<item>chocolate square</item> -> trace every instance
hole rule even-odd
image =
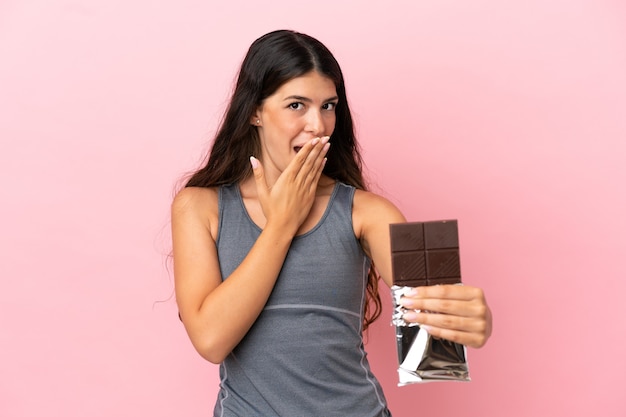
[[[429,280],[435,279],[460,277],[460,267],[459,250],[456,248],[450,249],[428,250],[426,252],[426,266],[427,276]]]
[[[392,236],[391,243],[391,252],[399,252],[421,250],[425,250],[424,232],[423,223],[412,223],[410,227],[405,226],[409,223],[403,224],[390,224],[390,232]]]
[[[403,286],[415,286],[460,283],[461,279],[458,234],[458,224],[456,220],[443,220],[445,221],[413,222],[391,224],[390,229],[393,284]]]
[[[426,264],[424,251],[410,251],[408,252],[400,252],[392,254],[392,267],[394,279],[406,283],[407,286],[418,286],[427,285]]]
[[[450,220],[446,221],[436,221],[423,223],[425,247],[427,249],[438,249],[457,248],[459,247],[458,236],[458,225],[456,220]]]

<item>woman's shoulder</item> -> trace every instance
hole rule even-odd
[[[212,212],[217,213],[219,188],[217,187],[185,187],[176,194],[172,203],[172,215],[195,214],[208,214]]]
[[[405,218],[401,211],[390,201],[386,198],[376,193],[357,189],[355,192],[353,202],[353,221],[355,225],[355,229],[361,230],[370,226],[375,225],[404,222]]]
[[[173,228],[182,230],[193,231],[198,231],[205,230],[209,232],[214,240],[216,239],[219,220],[218,207],[219,187],[186,187],[178,192],[173,200],[171,210],[171,216]]]
[[[388,213],[392,215],[400,213],[399,209],[388,199],[376,193],[359,189],[356,189],[354,194],[353,209],[355,210],[362,211],[367,213],[372,212],[382,214]]]

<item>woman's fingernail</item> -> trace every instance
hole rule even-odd
[[[416,320],[418,316],[416,312],[412,311],[409,311],[403,315],[403,319],[404,319],[407,321],[412,321]]]
[[[324,151],[327,151],[329,148],[330,147],[330,143],[325,143],[325,144],[323,148]]]
[[[311,145],[316,145],[318,143],[320,139],[318,138],[314,138],[311,143],[313,144]]]
[[[253,169],[255,169],[259,166],[259,162],[254,156],[250,156],[250,161]]]
[[[412,300],[408,298],[404,297],[401,297],[399,301],[400,304],[404,307],[411,307],[412,303]]]
[[[418,294],[418,288],[416,287],[412,287],[414,288],[411,288],[407,291],[405,293],[406,296],[417,296]]]
[[[330,136],[325,136],[321,138],[322,143],[324,143],[324,144],[328,142],[330,138]]]

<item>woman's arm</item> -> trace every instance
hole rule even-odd
[[[403,305],[410,309],[430,312],[411,312],[406,314],[404,319],[409,322],[419,323],[432,335],[473,347],[482,347],[491,335],[492,325],[492,317],[483,292],[480,288],[464,285],[437,285],[418,287],[402,299]],[[353,218],[356,235],[360,238],[363,248],[372,259],[383,280],[390,286],[393,284],[391,262],[389,224],[405,222],[406,220],[400,211],[386,199],[369,192],[357,191],[354,199]]]
[[[215,194],[214,190],[186,188],[175,198],[172,209],[172,226],[174,269],[176,297],[181,317],[192,343],[201,356],[214,363],[220,363],[239,342],[259,315],[273,287],[291,242],[291,237],[277,226],[267,225],[242,263],[224,282],[220,273],[216,246],[210,231],[211,226],[202,211],[206,211],[203,202],[217,198],[206,194]]]
[[[266,223],[260,235],[243,261],[226,280],[222,281],[214,236],[217,236],[217,190],[204,188],[186,188],[176,196],[172,205],[172,229],[175,287],[180,315],[193,345],[204,358],[214,363],[220,363],[243,338],[262,310],[275,284],[293,237],[308,214],[315,197],[316,186],[322,171],[326,150],[319,140],[314,140],[305,145],[272,187],[267,187],[262,168],[259,163],[254,170],[255,180]]]

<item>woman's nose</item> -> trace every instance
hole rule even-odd
[[[323,136],[325,128],[324,121],[320,112],[312,110],[307,114],[307,122],[305,130],[310,133],[317,137],[319,136]]]

